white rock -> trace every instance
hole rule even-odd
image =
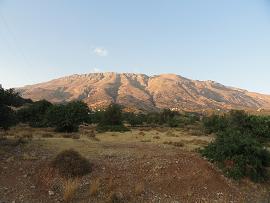
[[[50,190],[48,192],[49,196],[53,196],[54,194],[54,192]]]

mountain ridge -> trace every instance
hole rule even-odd
[[[112,103],[118,103],[133,111],[141,110],[144,111],[154,111],[159,109],[168,108],[175,110],[192,111],[200,111],[210,109],[222,109],[226,110],[235,108],[239,109],[262,109],[260,108],[270,109],[270,95],[267,95],[254,92],[250,92],[244,89],[226,86],[215,81],[209,80],[203,81],[190,79],[174,74],[164,74],[149,76],[145,74],[133,73],[124,73],[107,72],[103,73],[75,74],[32,85],[28,85],[18,89],[24,98],[30,98],[34,100],[44,99],[56,103],[74,100],[82,100],[87,103],[90,107],[95,109],[104,107]]]

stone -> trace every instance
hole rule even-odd
[[[49,190],[48,192],[49,196],[53,196],[55,193],[53,191]]]

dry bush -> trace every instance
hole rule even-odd
[[[124,197],[122,193],[118,192],[111,192],[107,201],[107,203],[124,203],[125,201],[124,202]]]
[[[19,138],[23,139],[30,140],[33,138],[33,134],[31,132],[23,131],[21,132],[16,134],[15,137],[15,138]]]
[[[141,142],[151,142],[151,139],[143,139],[145,140],[141,140]]]
[[[92,164],[85,158],[78,153],[78,152],[71,149],[67,150],[65,150],[60,153],[53,159],[51,163],[53,167],[57,169],[62,176],[70,178],[75,177],[79,177],[91,172],[92,170]]]
[[[143,132],[139,132],[139,135],[144,136],[145,136],[145,133]]]
[[[89,192],[90,196],[96,196],[98,193],[100,186],[100,179],[95,179],[97,180],[94,180],[91,184],[89,188]]]
[[[197,139],[191,139],[193,140],[185,141],[185,142],[189,144],[192,144],[200,146],[206,146],[210,143],[208,141]]]
[[[134,194],[137,196],[138,196],[144,193],[145,189],[144,184],[142,183],[137,183],[135,186],[134,190]]]
[[[155,136],[152,138],[156,139],[160,139],[160,136]]]
[[[155,129],[155,130],[162,133],[167,131],[167,128],[162,127],[158,127],[156,128]]]
[[[175,134],[171,131],[167,131],[166,135],[170,137],[179,137],[179,136]]]
[[[43,133],[42,136],[44,138],[51,138],[55,136],[51,133]]]
[[[92,137],[94,138],[91,138],[91,140],[95,141],[100,142],[100,139],[96,137]]]
[[[65,138],[72,138],[73,136],[73,134],[71,133],[66,133],[62,134],[62,137]]]
[[[87,133],[87,137],[90,138],[95,138],[96,136],[95,131],[93,129],[88,132]]]
[[[36,160],[39,158],[34,154],[33,153],[31,154],[27,153],[23,153],[22,158],[24,160]]]
[[[174,142],[170,141],[166,141],[164,142],[163,143],[163,144],[172,145],[176,147],[183,147],[184,145],[184,143],[182,142]]]
[[[80,182],[78,179],[68,179],[63,182],[63,198],[64,202],[71,202],[71,201],[75,196],[77,190],[79,186]]]
[[[139,130],[142,131],[148,131],[153,130],[149,127],[140,127]]]
[[[72,137],[72,139],[80,139],[80,135],[78,134],[73,134]]]

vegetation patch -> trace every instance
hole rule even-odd
[[[79,177],[87,174],[91,172],[92,172],[92,164],[85,158],[81,156],[78,152],[71,149],[63,151],[56,156],[51,163],[54,168],[58,170],[61,175],[68,178]]]
[[[76,192],[79,187],[80,183],[79,179],[75,178],[77,179],[70,179],[64,180],[63,185],[63,198],[64,202],[71,202],[75,196]]]
[[[239,179],[245,177],[250,177],[254,181],[264,181],[268,179],[269,175],[266,168],[270,166],[270,152],[265,149],[262,144],[255,139],[252,135],[248,134],[244,134],[238,131],[230,129],[222,132],[219,132],[215,141],[214,141],[201,151],[202,155],[206,157],[211,161],[217,163],[219,167],[223,169],[226,175],[235,179]]]
[[[184,143],[182,142],[174,142],[170,141],[167,141],[163,142],[163,144],[172,145],[176,147],[184,147]]]

